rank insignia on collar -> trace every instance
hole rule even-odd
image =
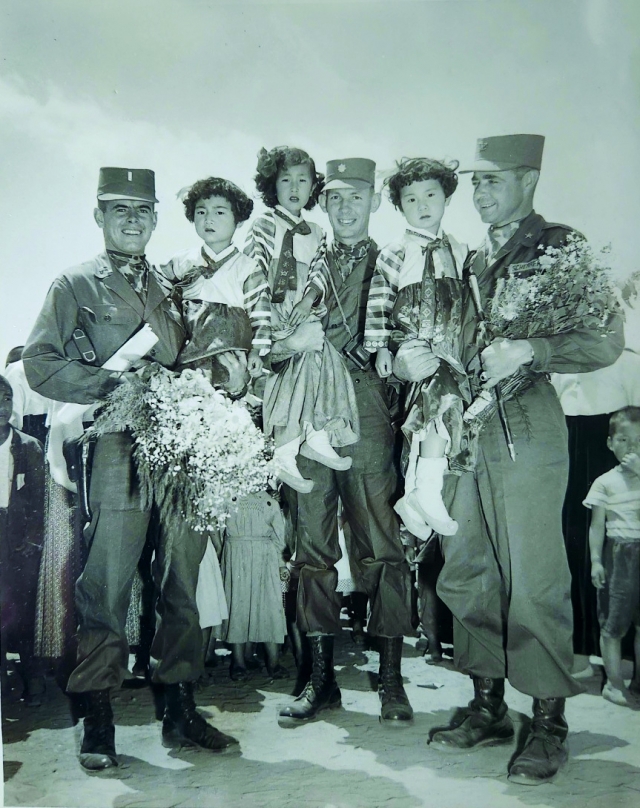
[[[337,169],[340,173],[344,173],[346,170],[346,165],[343,163],[341,163],[338,167],[338,169]]]
[[[477,144],[477,148],[479,152],[483,152],[488,147],[488,143],[487,140],[482,139],[480,140],[479,140]]]

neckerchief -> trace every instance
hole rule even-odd
[[[309,235],[311,230],[307,222],[303,220],[297,223],[276,208],[273,213],[283,220],[288,226],[283,238],[281,250],[273,283],[272,302],[281,304],[285,298],[286,290],[297,290],[297,263],[293,253],[293,238],[295,234]]]
[[[346,280],[353,270],[365,257],[368,253],[371,243],[371,239],[367,238],[353,246],[343,244],[343,243],[336,240],[333,241],[331,248],[335,262],[342,276],[343,280]]]
[[[112,250],[106,250],[107,254],[112,265],[115,269],[121,273],[140,298],[144,300],[146,296],[148,280],[149,265],[145,255],[134,255]]]
[[[487,266],[491,264],[499,250],[506,244],[518,229],[522,220],[517,220],[500,226],[491,225],[488,230],[485,245],[485,253]]]
[[[451,279],[457,279],[457,272],[449,240],[445,234],[439,238],[431,238],[422,248],[425,261],[423,272],[419,322],[421,330],[429,322],[430,328],[437,318],[444,330],[448,327],[453,304]],[[436,273],[434,258],[436,251],[440,260],[440,272]],[[430,293],[433,293],[435,300],[430,299]]]

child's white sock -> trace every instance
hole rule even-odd
[[[300,454],[306,457],[336,470],[345,471],[351,467],[352,463],[352,458],[339,456],[329,442],[328,433],[324,430],[320,430],[316,431],[310,424],[305,424],[305,440],[300,449]]]
[[[444,474],[448,467],[447,458],[428,458],[420,457],[417,464],[416,477],[416,488],[407,495],[408,502],[424,519],[435,532],[445,536],[456,534],[459,525],[450,517],[442,499],[442,491]]]
[[[300,446],[301,438],[299,437],[287,443],[274,449],[273,463],[277,477],[292,488],[300,493],[308,493],[314,488],[314,481],[303,478],[297,466],[296,459]]]

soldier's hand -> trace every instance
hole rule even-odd
[[[409,339],[400,346],[393,362],[393,374],[403,381],[419,382],[431,377],[439,367],[440,361],[434,354],[425,340]]]
[[[272,351],[273,359],[280,359],[280,353],[284,354],[283,358],[299,353],[317,351],[322,351],[324,343],[324,332],[322,328],[322,324],[317,320],[313,320],[301,323],[290,336],[274,344]]]
[[[480,376],[484,388],[494,387],[498,382],[513,375],[522,365],[530,363],[533,359],[533,350],[530,343],[526,340],[517,340],[497,339],[481,352],[481,359],[483,370]]]

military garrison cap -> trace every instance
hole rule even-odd
[[[324,190],[335,189],[360,189],[366,186],[375,186],[375,171],[376,165],[374,161],[364,158],[346,158],[339,160],[332,160],[327,163],[325,177]]]
[[[520,167],[528,167],[540,170],[541,165],[545,136],[528,134],[509,135],[489,137],[477,139],[475,161],[473,165],[460,171],[460,173],[504,171]]]
[[[120,199],[129,199],[137,201],[145,201],[154,203],[158,201],[155,196],[155,175],[153,171],[148,169],[132,169],[116,167],[100,167],[97,196],[98,200],[105,201]]]

